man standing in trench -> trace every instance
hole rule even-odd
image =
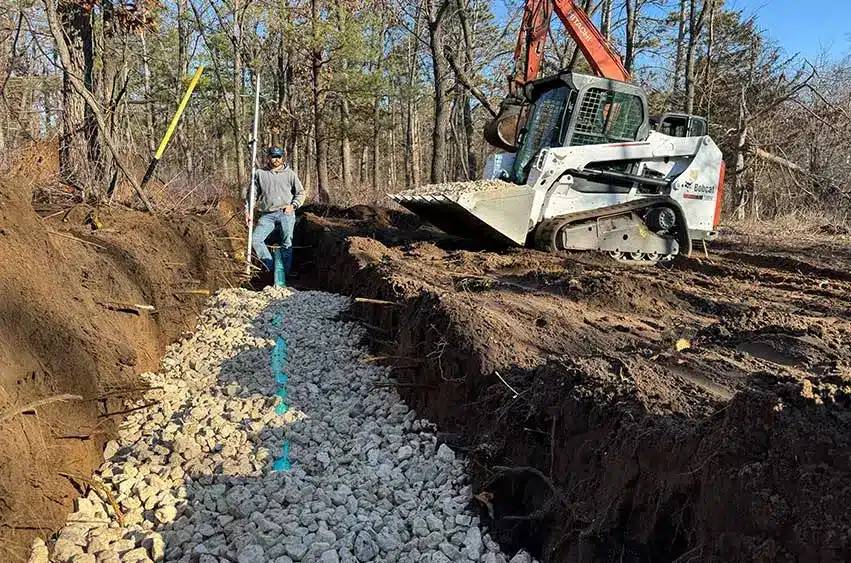
[[[303,204],[306,195],[302,184],[294,171],[286,164],[284,149],[277,147],[273,147],[267,150],[269,170],[256,170],[254,179],[257,191],[255,208],[261,213],[252,236],[252,246],[255,254],[268,270],[272,271],[274,265],[271,253],[265,243],[266,238],[273,232],[276,226],[280,225],[282,255],[285,275],[289,275],[292,261],[292,242],[295,223],[295,210]],[[248,193],[243,193],[246,203],[246,221],[248,221]]]

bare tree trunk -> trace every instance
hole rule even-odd
[[[322,49],[318,28],[321,16],[321,12],[318,0],[311,0],[311,27],[313,43],[311,54],[311,77],[315,138],[315,151],[317,179],[317,188],[318,198],[321,203],[330,203],[330,198],[328,180],[328,143],[324,118],[325,98],[321,83],[321,73],[323,64]]]
[[[156,149],[154,108],[153,106],[151,84],[151,74],[149,64],[149,58],[145,31],[143,30],[140,37],[142,52],[143,76],[144,80],[143,84],[144,88],[145,104],[145,114],[147,130],[147,148],[152,155]]]
[[[287,151],[291,165],[297,173],[304,169],[299,166],[301,153],[300,149],[302,134],[300,121],[294,118],[292,125],[291,131],[286,143]]]
[[[743,87],[741,93],[739,105],[738,124],[738,131],[736,139],[734,181],[734,188],[738,198],[736,210],[737,218],[741,220],[745,218],[747,205],[753,196],[749,191],[745,179],[745,149],[747,142],[748,134],[747,113],[745,97],[745,88]]]
[[[458,153],[460,149],[460,145],[457,133],[455,103],[450,108],[449,131],[448,162],[446,167],[447,171],[447,176],[444,180],[458,180],[462,174],[459,168],[459,162]]]
[[[182,95],[182,83],[183,77],[188,73],[188,58],[187,54],[188,32],[186,21],[186,4],[187,0],[177,0],[176,4],[177,10],[177,23],[178,45],[177,62],[175,86],[175,92],[178,96]],[[239,17],[235,10],[234,18],[235,20]]]
[[[5,104],[0,104],[0,165],[4,164],[3,163],[3,157],[7,148],[6,133],[6,124],[8,123],[8,119],[7,112]]]
[[[55,115],[61,111],[61,106],[57,106],[57,92],[53,86],[44,85],[42,89],[43,96],[44,130],[47,136],[51,137],[57,134],[57,124],[55,119]],[[4,104],[0,104],[0,121],[3,121]],[[4,127],[0,124],[0,137],[3,137],[3,132]],[[46,75],[50,73],[45,67],[41,74]]]
[[[707,45],[705,80],[703,89],[705,93],[705,113],[707,120],[711,123],[713,95],[714,79],[712,75],[713,67],[713,58],[715,34],[715,20],[717,4],[713,1],[710,10]]]
[[[807,173],[808,171],[799,165],[785,158],[778,156],[758,147],[748,147],[754,156],[795,172],[802,173]],[[820,172],[817,166],[814,166],[809,172],[818,174]]]
[[[0,79],[4,85],[6,77],[11,76],[11,69],[14,62],[15,53],[13,53],[14,47],[13,33],[14,25],[12,20],[11,11],[2,10],[0,13],[0,28],[10,30],[9,34],[4,33],[0,34]],[[9,123],[9,117],[7,108],[7,104],[3,101],[0,105],[0,167],[4,164],[7,146],[7,127]],[[24,19],[19,14],[20,20]]]
[[[750,125],[750,119],[747,104],[747,89],[752,86],[754,80],[756,57],[756,42],[751,47],[750,63],[747,83],[741,86],[738,108],[737,133],[735,155],[734,188],[738,198],[736,209],[736,214],[739,219],[745,219],[747,206],[756,196],[752,189],[749,190],[745,179],[746,165],[745,157]]]
[[[565,69],[574,70],[581,54],[581,53],[576,42],[571,39],[569,42],[569,48],[565,50],[560,59],[560,68]],[[602,4],[598,3],[595,7],[593,0],[584,0],[582,8],[589,17],[592,17],[596,11]]]
[[[468,178],[476,178],[479,166],[479,162],[475,144],[476,131],[473,121],[471,102],[470,97],[465,97],[463,108],[463,114],[465,134],[465,138],[467,149],[468,173]]]
[[[379,101],[375,100],[373,107],[373,130],[372,145],[373,149],[372,172],[372,184],[374,193],[378,193],[379,189],[380,165],[380,133],[379,110]]]
[[[678,19],[677,36],[675,58],[674,71],[672,79],[672,93],[675,99],[679,99],[680,95],[680,87],[683,77],[683,65],[685,53],[686,17],[686,4],[687,0],[680,0],[680,5],[678,15]]]
[[[59,3],[59,19],[63,35],[68,46],[69,60],[63,69],[63,79],[62,92],[63,102],[62,139],[60,153],[60,172],[67,181],[72,181],[90,161],[90,152],[89,147],[97,143],[98,135],[96,123],[83,97],[73,86],[73,77],[80,77],[84,88],[91,92],[93,88],[94,68],[94,39],[91,15],[81,4],[70,2]]]
[[[276,48],[275,85],[276,100],[279,112],[283,113],[286,110],[289,99],[289,66],[290,58],[284,42],[284,34],[279,34]],[[276,143],[280,141],[276,138]]]
[[[405,116],[406,120],[405,127],[405,166],[406,186],[410,187],[418,185],[420,181],[418,168],[416,162],[417,141],[416,130],[416,115],[413,102],[413,95],[410,93],[406,103]]]
[[[411,187],[419,184],[420,180],[415,156],[417,143],[416,126],[416,114],[414,105],[415,95],[415,81],[420,48],[418,39],[421,27],[421,3],[418,3],[415,19],[413,37],[407,37],[407,47],[408,51],[406,89],[405,96],[405,175],[406,187]]]
[[[366,144],[362,147],[359,166],[359,181],[361,185],[367,184],[369,179],[368,176],[368,159],[369,153],[368,148]]]
[[[189,30],[187,25],[186,2],[189,0],[176,0],[177,14],[178,53],[175,86],[175,94],[178,100],[182,96],[184,88],[184,78],[188,73],[189,63],[187,49],[189,37]],[[184,169],[191,174],[195,171],[195,166],[193,152],[191,146],[186,137],[186,125],[177,129],[176,140],[184,156]],[[238,15],[234,13],[234,19]]]
[[[233,18],[232,41],[234,50],[233,101],[234,110],[232,123],[235,146],[237,175],[237,182],[240,187],[245,185],[246,179],[245,149],[242,138],[243,114],[243,92],[244,94],[242,51],[243,41],[242,37],[240,0],[233,0]]]
[[[380,175],[380,135],[381,131],[380,112],[380,107],[382,100],[381,92],[373,99],[373,111],[372,115],[373,121],[372,154],[373,152],[372,167],[372,184],[374,192],[378,192],[381,180]],[[383,43],[387,29],[386,21],[382,19],[380,31],[378,35],[381,39],[382,46],[379,50],[376,58],[373,63],[375,72],[380,73],[382,67],[384,62],[385,56]]]
[[[350,110],[349,103],[346,92],[344,90],[340,104],[341,122],[341,160],[343,184],[345,190],[352,188],[352,167],[351,144],[349,135],[350,125]]]
[[[450,122],[450,132],[453,145],[451,152],[451,167],[453,180],[469,180],[468,169],[467,153],[465,149],[466,145],[463,135],[464,131],[463,129],[462,102],[456,95],[456,99],[453,105],[452,112],[452,118]]]
[[[315,129],[312,123],[311,126],[305,138],[303,159],[305,163],[304,168],[304,172],[303,183],[308,190],[313,191],[315,184],[313,174],[314,174],[315,152]]]
[[[448,64],[446,60],[444,50],[445,46],[443,20],[446,14],[448,6],[448,0],[441,0],[441,5],[437,4],[438,0],[428,0],[429,6],[428,14],[429,44],[431,52],[432,68],[434,83],[434,121],[432,138],[431,183],[442,183],[446,177],[446,162],[447,158],[446,143],[450,114],[448,105],[447,92],[449,85]]]
[[[297,170],[305,188],[309,189],[306,178],[310,165],[308,159],[306,158],[307,148],[305,137],[303,134],[298,140],[292,153],[293,161],[293,167]]]
[[[291,163],[294,169],[299,166],[299,155],[302,133],[300,120],[296,117],[292,92],[292,80],[293,68],[292,64],[293,56],[292,47],[286,48],[283,33],[279,37],[276,75],[279,119],[283,119],[284,114],[288,116],[289,128],[280,127],[282,131],[288,131],[287,138],[276,140],[276,143],[282,143],[285,147]]]
[[[685,108],[685,112],[689,114],[694,113],[694,109],[696,78],[696,48],[699,41],[703,29],[704,21],[708,6],[712,4],[715,0],[703,0],[701,5],[698,9],[698,4],[699,0],[690,0],[689,21],[689,35],[686,50],[685,85],[686,93]]]
[[[412,109],[411,122],[411,132],[412,136],[411,145],[411,179],[414,186],[419,185],[422,181],[422,148],[420,126],[420,121],[418,117],[416,106]]]
[[[227,149],[225,139],[228,128],[226,122],[218,121],[216,123],[216,132],[218,151],[218,162],[216,163],[219,168],[218,172],[221,174],[220,179],[229,178],[229,171],[230,169],[228,155],[229,151]]]
[[[626,27],[624,67],[628,72],[632,73],[635,55],[635,38],[637,27],[637,0],[625,0],[626,20]]]
[[[416,168],[421,179],[420,182],[425,181],[426,175],[426,167],[425,160],[429,154],[426,142],[419,142],[415,147],[414,155]],[[417,138],[422,139],[426,138],[427,132],[424,123],[424,119],[422,119],[415,113],[417,118],[414,124]]]
[[[478,166],[476,150],[474,144],[475,133],[473,124],[471,102],[468,92],[459,84],[458,90],[461,95],[460,104],[461,119],[463,124],[465,149],[466,153],[464,161],[466,166],[465,175],[467,179],[475,178]],[[464,73],[469,76],[473,69],[473,45],[474,41],[473,30],[469,22],[466,11],[465,0],[458,0],[458,13],[461,25],[464,47]]]
[[[387,137],[388,148],[387,155],[387,164],[388,176],[387,187],[395,190],[397,186],[396,159],[395,140],[395,113],[392,108],[390,109],[391,123]]]
[[[611,41],[611,24],[612,4],[612,0],[602,0],[601,9],[601,33],[607,41]]]
[[[341,62],[341,68],[342,82],[339,94],[340,98],[340,158],[341,162],[343,187],[346,191],[352,187],[352,163],[350,133],[350,107],[348,85],[348,59],[344,57]],[[346,22],[347,12],[345,7],[341,5],[340,0],[337,0],[335,7],[337,12],[338,26],[338,32],[342,35],[346,27]]]
[[[120,99],[123,95],[123,88],[126,66],[125,68],[123,37],[114,4],[112,0],[101,0],[102,21],[99,50],[100,60],[100,71],[98,83],[96,87],[100,101],[104,108],[110,137],[115,138],[119,135],[117,131],[117,119],[120,105]],[[110,179],[110,184],[107,193],[111,195],[110,191],[114,186],[113,179],[117,179],[117,173],[113,164],[107,155],[101,155],[100,147],[91,147],[92,155],[100,165],[99,169],[101,178]]]
[[[685,102],[684,111],[688,114],[693,114],[695,91],[695,53],[697,42],[697,29],[695,24],[697,0],[690,0],[689,33],[688,42],[686,48],[685,75]]]
[[[120,157],[117,147],[109,133],[106,122],[94,96],[79,74],[66,72],[68,68],[74,68],[74,63],[71,52],[65,39],[66,35],[62,27],[56,8],[51,0],[44,0],[49,27],[65,74],[75,93],[83,99],[87,108],[94,117],[97,127],[99,139],[103,140],[111,154],[117,166],[130,182],[134,190],[148,211],[153,213],[153,208],[150,202]]]

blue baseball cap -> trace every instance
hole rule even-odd
[[[267,155],[272,158],[282,158],[284,155],[284,151],[282,148],[278,147],[272,147],[267,150]]]

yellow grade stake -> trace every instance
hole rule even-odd
[[[141,184],[143,188],[151,178],[156,167],[166,148],[170,139],[173,134],[192,93],[197,84],[204,69],[204,66],[199,66],[190,82],[170,123],[146,172]]]

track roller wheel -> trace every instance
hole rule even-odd
[[[570,222],[563,219],[551,219],[541,223],[534,232],[534,245],[536,249],[548,252],[552,252],[564,250],[560,234],[562,228]]]
[[[647,266],[670,261],[674,258],[674,254],[661,254],[656,252],[650,253],[609,251],[608,255],[617,261],[626,264]]]

